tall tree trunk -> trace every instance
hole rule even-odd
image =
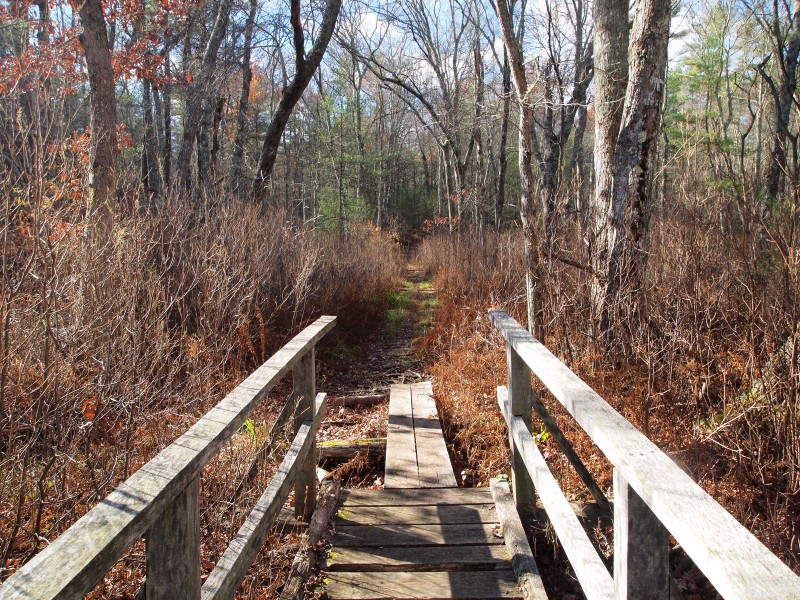
[[[530,101],[530,93],[525,72],[525,67],[520,42],[515,35],[511,17],[513,2],[510,8],[505,0],[495,0],[495,6],[500,21],[505,48],[508,55],[520,109],[519,142],[519,160],[521,195],[520,209],[524,238],[528,329],[534,335],[543,340],[543,333],[538,314],[540,310],[544,283],[541,260],[541,246],[534,216],[533,203],[533,174],[531,165],[532,153],[531,133],[533,121],[533,111]]]
[[[238,196],[243,189],[241,185],[242,176],[241,172],[247,124],[247,113],[249,106],[249,97],[252,78],[251,57],[253,33],[258,4],[258,0],[250,0],[249,12],[245,28],[242,64],[242,84],[238,108],[236,133],[233,152],[230,177],[231,195]]]
[[[595,0],[593,6],[594,34],[595,121],[594,166],[595,188],[592,200],[590,220],[590,259],[595,276],[592,287],[592,300],[597,320],[601,318],[605,301],[608,268],[613,242],[613,229],[611,223],[611,213],[614,157],[621,122],[627,83],[629,30],[628,19],[629,0]]]
[[[261,154],[258,171],[253,183],[253,200],[262,204],[266,200],[269,179],[273,169],[284,130],[292,112],[320,63],[333,33],[341,6],[342,0],[327,0],[322,23],[317,37],[308,56],[305,56],[304,48],[303,29],[300,14],[300,0],[291,0],[291,22],[293,30],[296,61],[296,72],[294,78],[284,90],[277,108],[274,113],[267,130]]]
[[[612,211],[613,244],[609,263],[601,331],[609,331],[614,311],[623,292],[628,311],[637,313],[641,308],[646,262],[646,242],[650,213],[650,203],[662,123],[661,116],[666,72],[671,11],[670,3],[659,0],[639,0],[633,23],[629,79],[620,132],[617,143],[613,168]]]
[[[781,195],[784,176],[787,171],[787,143],[791,141],[793,151],[797,143],[796,139],[789,131],[792,109],[794,105],[793,97],[797,88],[797,68],[800,55],[800,1],[796,0],[792,3],[790,28],[787,35],[785,48],[779,48],[778,56],[781,78],[777,86],[760,65],[759,71],[769,84],[774,99],[776,124],[774,140],[766,182],[768,200],[774,201]],[[776,32],[781,30],[778,6],[776,2],[773,27]]]
[[[171,182],[172,148],[171,107],[172,100],[171,91],[172,87],[171,82],[171,62],[169,49],[165,46],[164,53],[164,66],[165,82],[163,86],[163,121],[164,137],[162,151],[162,158],[163,178],[165,186],[169,186]]]
[[[162,188],[162,182],[157,159],[157,143],[153,120],[152,85],[149,79],[142,79],[143,101],[144,129],[142,160],[142,178],[145,192],[144,207],[151,214],[156,214],[160,203]]]
[[[106,26],[101,0],[85,0],[81,6],[79,11],[83,32],[79,38],[85,54],[90,87],[92,167],[91,187],[92,191],[92,210],[95,216],[96,228],[96,240],[98,244],[108,243],[111,231],[113,217],[111,202],[115,187],[115,171],[117,154],[116,123],[116,101],[115,78],[112,66]]]
[[[507,157],[507,144],[511,97],[511,77],[510,66],[508,62],[508,55],[504,52],[502,88],[503,98],[503,110],[502,114],[500,144],[498,152],[498,160],[499,164],[497,184],[497,190],[495,200],[495,226],[497,231],[501,229],[503,211],[505,203],[505,184],[508,160]]]
[[[200,72],[190,83],[187,92],[184,120],[184,133],[177,161],[178,180],[184,189],[188,189],[191,181],[191,160],[201,124],[201,119],[207,112],[204,108],[204,104],[210,93],[210,88],[215,67],[219,48],[225,36],[231,7],[232,0],[219,0],[216,18],[203,55]],[[205,173],[201,171],[199,176],[206,177]]]

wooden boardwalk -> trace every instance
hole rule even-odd
[[[433,598],[522,598],[501,523],[492,493],[488,488],[458,488],[449,459],[430,385],[425,382],[409,385],[396,385],[391,387],[384,490],[353,490],[348,492],[335,521],[336,528],[324,583],[326,593],[334,599]]]

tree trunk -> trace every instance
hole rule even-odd
[[[79,38],[85,54],[90,87],[92,167],[91,187],[92,191],[92,208],[96,224],[96,240],[98,244],[105,244],[109,241],[113,216],[110,203],[115,189],[115,172],[117,154],[116,123],[116,101],[115,78],[112,66],[106,26],[101,0],[85,0],[79,11],[83,32]]]
[[[232,196],[238,196],[243,190],[241,186],[242,173],[241,173],[247,123],[247,113],[249,106],[249,97],[252,78],[251,57],[253,33],[258,4],[258,0],[250,0],[248,19],[245,27],[243,56],[242,61],[242,84],[237,117],[237,129],[234,143],[230,179],[230,188]]]
[[[497,188],[495,203],[495,226],[497,231],[501,229],[503,211],[505,203],[505,184],[508,160],[507,157],[507,144],[511,97],[511,78],[510,67],[508,61],[508,55],[504,53],[502,86],[503,100],[503,110],[502,114],[500,144],[498,152],[499,156],[498,158],[499,164]]]
[[[164,53],[164,66],[165,82],[163,86],[163,95],[162,99],[163,109],[163,121],[164,137],[162,151],[162,164],[164,185],[168,187],[171,183],[172,145],[171,114],[171,104],[172,100],[171,91],[171,62],[169,49],[165,46]]]
[[[792,4],[791,21],[784,52],[778,52],[778,57],[781,76],[779,87],[774,84],[773,80],[766,75],[762,65],[759,70],[770,86],[774,98],[776,125],[774,141],[766,183],[768,200],[775,201],[782,192],[782,182],[787,169],[786,147],[788,142],[792,140],[792,148],[797,144],[789,130],[793,105],[793,96],[797,88],[797,68],[800,55],[800,2],[796,0]],[[778,10],[776,5],[774,17],[775,23],[774,28],[776,32],[780,30]]]
[[[506,51],[508,55],[520,109],[519,146],[519,160],[521,195],[520,209],[524,238],[528,331],[543,340],[539,314],[541,303],[543,280],[540,254],[541,246],[533,212],[533,174],[531,165],[532,155],[531,131],[533,122],[533,110],[530,102],[524,62],[519,40],[515,36],[511,16],[513,12],[513,2],[510,9],[505,0],[495,0],[495,5],[500,22]]]
[[[605,301],[608,266],[613,240],[613,230],[611,226],[611,199],[613,180],[612,173],[617,140],[620,126],[628,72],[628,47],[629,37],[628,14],[629,0],[595,0],[593,7],[594,28],[595,126],[594,161],[595,190],[593,195],[590,219],[590,259],[595,275],[592,287],[592,301],[597,319],[601,318]]]
[[[216,63],[219,48],[225,36],[231,7],[232,0],[220,0],[214,24],[203,55],[200,73],[190,83],[187,92],[184,120],[184,134],[177,161],[177,168],[179,181],[183,189],[188,189],[191,181],[191,161],[196,139],[198,138],[201,118],[206,112],[203,106],[206,99],[210,93],[210,87]],[[200,176],[205,178],[205,173],[201,172]]]
[[[143,99],[144,133],[142,159],[142,178],[145,192],[144,207],[151,214],[157,214],[162,192],[162,181],[157,158],[157,139],[153,120],[152,85],[149,79],[142,79]]]
[[[274,113],[267,130],[261,154],[258,172],[253,182],[253,200],[264,204],[267,195],[269,179],[273,169],[284,130],[295,105],[299,100],[321,61],[334,30],[341,6],[342,0],[327,0],[322,24],[317,38],[308,56],[304,56],[303,30],[300,15],[300,0],[291,0],[291,21],[293,30],[296,59],[296,72],[294,78],[284,90],[277,108]]]
[[[613,244],[609,262],[601,327],[602,332],[609,332],[613,315],[623,292],[625,301],[631,303],[627,310],[634,313],[640,311],[646,263],[646,239],[649,223],[651,194],[662,122],[661,117],[665,84],[671,11],[670,4],[659,0],[640,0],[634,17],[632,46],[629,53],[630,65],[629,81],[613,169],[612,208],[611,220],[613,235]]]

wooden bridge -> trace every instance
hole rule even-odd
[[[491,318],[506,341],[509,385],[498,388],[498,403],[508,425],[514,496],[505,482],[493,479],[491,488],[461,488],[452,472],[429,382],[391,387],[384,490],[348,490],[337,517],[323,585],[330,598],[511,598],[544,599],[547,595],[519,518],[533,507],[538,496],[588,600],[674,599],[669,570],[670,537],[676,540],[725,599],[800,600],[800,579],[696,484],[663,453],[503,311],[492,311]],[[310,518],[316,504],[315,434],[326,407],[325,395],[315,393],[314,346],[334,325],[335,317],[322,317],[294,338],[187,431],[0,586],[0,598],[79,598],[89,593],[134,542],[146,536],[146,599],[230,599],[235,595],[276,517],[294,487],[296,515]],[[254,408],[290,370],[293,378],[294,440],[279,469],[205,582],[200,578],[199,475],[204,466],[243,425]],[[550,471],[530,432],[532,411],[539,415],[602,507],[613,510],[614,558],[613,575],[600,557]],[[562,403],[614,466],[613,509],[595,484],[531,387],[531,372]]]

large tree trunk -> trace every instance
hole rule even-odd
[[[247,113],[249,106],[249,96],[252,79],[251,56],[253,32],[258,5],[258,0],[250,0],[248,19],[245,27],[242,66],[242,84],[237,117],[237,126],[232,159],[230,178],[231,195],[238,196],[241,190],[241,167],[243,158],[247,120]]]
[[[628,45],[629,37],[628,14],[628,0],[595,0],[593,7],[594,30],[595,126],[594,161],[595,191],[592,199],[590,243],[590,259],[595,275],[592,287],[592,299],[596,318],[600,319],[604,304],[609,260],[613,243],[613,231],[611,225],[611,197],[613,181],[612,173],[617,139],[619,132],[628,74]]]
[[[540,253],[541,247],[533,210],[533,174],[531,165],[532,155],[531,131],[533,122],[533,113],[520,43],[515,35],[509,8],[505,0],[495,0],[495,5],[500,22],[506,51],[508,55],[520,109],[519,144],[519,160],[521,195],[520,211],[523,229],[525,249],[526,285],[528,328],[530,332],[541,339],[543,334],[538,314],[541,308],[543,278]]]
[[[623,294],[627,311],[640,311],[646,263],[646,240],[649,223],[651,194],[662,123],[661,118],[667,61],[671,12],[670,3],[659,0],[639,0],[633,24],[632,46],[629,53],[630,67],[629,80],[613,169],[612,208],[611,220],[613,235],[613,244],[609,263],[601,331],[607,332],[611,324],[612,314]]]
[[[101,0],[85,0],[79,11],[83,32],[79,38],[85,54],[90,87],[91,122],[92,172],[91,188],[92,192],[92,209],[96,221],[95,231],[97,243],[106,244],[110,236],[113,216],[110,203],[115,189],[115,172],[117,154],[115,77],[112,66],[107,32]]]
[[[341,6],[342,0],[327,0],[323,21],[317,38],[308,56],[304,55],[303,30],[300,15],[300,0],[291,0],[291,21],[293,30],[296,61],[296,72],[292,81],[284,90],[277,108],[268,127],[263,146],[258,171],[253,183],[253,200],[262,203],[266,200],[269,179],[275,163],[282,136],[292,112],[320,63],[333,33]]]

